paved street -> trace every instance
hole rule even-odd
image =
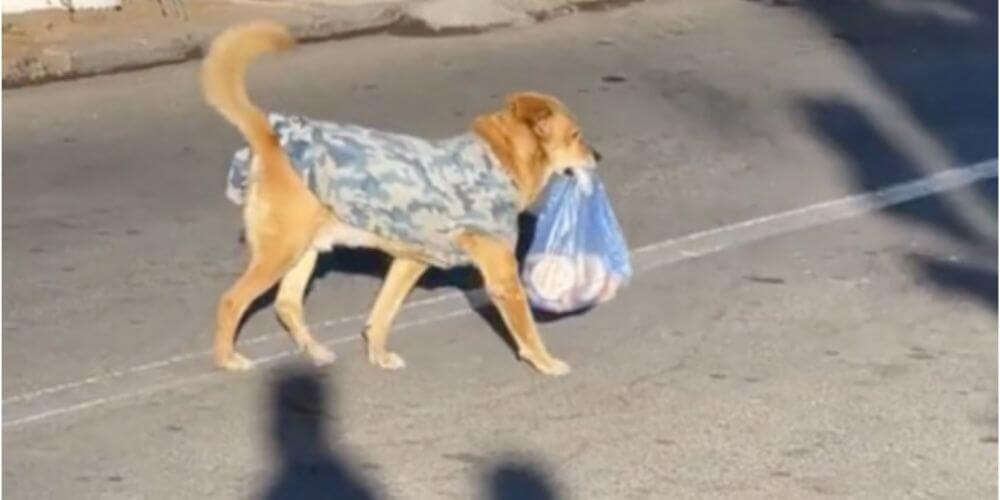
[[[223,197],[228,157],[243,144],[236,132],[202,104],[193,63],[4,92],[3,104],[3,495],[11,499],[252,498],[555,499],[993,498],[997,487],[997,2],[799,2],[791,7],[741,0],[671,0],[647,2],[477,35],[432,38],[381,35],[309,45],[255,65],[250,90],[264,108],[437,137],[455,133],[513,89],[538,89],[562,96],[604,158],[601,172],[641,272],[615,301],[583,315],[543,323],[542,333],[551,350],[574,367],[568,378],[544,378],[517,361],[488,311],[474,312],[475,294],[462,276],[431,276],[413,296],[390,341],[409,364],[403,372],[380,372],[365,363],[358,336],[383,268],[378,256],[347,251],[324,258],[307,301],[307,318],[340,356],[334,366],[316,373],[298,363],[269,306],[257,309],[241,332],[241,350],[261,361],[253,373],[233,374],[212,370],[208,355],[215,301],[242,269],[238,210]]]

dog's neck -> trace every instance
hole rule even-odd
[[[537,139],[528,127],[505,111],[478,117],[473,124],[473,132],[484,141],[506,174],[514,184],[520,196],[520,207],[522,211],[533,204],[540,195],[551,175],[544,166],[544,153],[541,149]]]

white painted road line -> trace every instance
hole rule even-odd
[[[644,246],[632,252],[636,270],[641,271],[717,252],[729,248],[862,215],[939,193],[949,191],[997,176],[997,158],[963,167],[947,170],[922,178],[889,186],[882,189],[806,206],[801,208],[752,219],[731,225],[723,226]]]
[[[943,171],[926,177],[876,190],[744,221],[658,242],[635,249],[632,253],[638,278],[644,271],[742,246],[766,239],[855,217],[997,177],[997,158],[967,166]],[[11,428],[49,418],[182,386],[216,376],[226,376],[221,372],[203,373],[179,378],[169,370],[187,362],[203,362],[209,351],[199,351],[89,377],[13,396],[3,400],[4,428]],[[406,304],[404,311],[415,318],[400,322],[396,330],[442,321],[472,313],[470,305],[437,313],[435,307],[462,301],[464,293],[453,292]],[[121,384],[140,376],[149,376],[158,371],[165,372],[150,383],[136,390],[115,390],[114,384]],[[363,313],[324,321],[312,327],[316,330],[363,321],[367,315]],[[262,364],[286,357],[292,351],[274,349],[255,358]],[[276,332],[241,342],[241,346],[265,343],[280,337]],[[361,340],[357,334],[324,340],[329,345]],[[485,295],[480,290],[473,293],[471,300],[474,304],[486,303]],[[73,394],[90,391],[98,386],[108,389],[105,395]]]

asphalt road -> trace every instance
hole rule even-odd
[[[543,324],[549,348],[575,368],[568,378],[548,379],[517,363],[506,343],[445,279],[431,279],[415,294],[390,343],[409,361],[403,373],[382,373],[364,363],[359,343],[360,321],[378,285],[379,258],[350,252],[326,259],[309,296],[307,316],[340,358],[320,374],[297,367],[270,308],[261,308],[247,321],[240,340],[262,365],[247,375],[213,371],[207,354],[215,300],[242,268],[238,210],[223,198],[226,163],[241,139],[199,100],[194,63],[3,93],[3,493],[5,498],[824,498],[993,498],[997,485],[997,163],[997,149],[996,2],[801,2],[790,7],[734,0],[678,0],[645,3],[487,34],[442,38],[371,37],[311,45],[261,63],[251,72],[251,92],[267,108],[431,136],[454,134],[513,89],[541,89],[563,97],[605,157],[601,172],[642,271],[619,299],[587,314]],[[864,202],[835,222],[839,205],[816,205],[975,164],[981,175],[952,190],[932,179],[908,201],[870,212]]]

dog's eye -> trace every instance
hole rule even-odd
[[[579,130],[574,130],[571,135],[571,139],[575,141],[575,140],[579,140],[581,136],[581,134]]]

